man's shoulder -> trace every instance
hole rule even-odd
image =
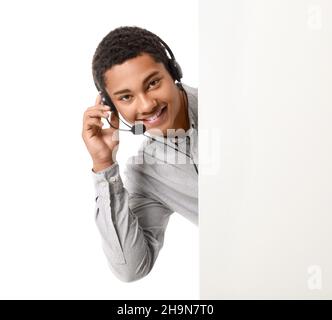
[[[186,92],[190,95],[196,98],[197,100],[198,96],[198,88],[189,86],[190,85],[184,84],[183,85],[183,86]]]

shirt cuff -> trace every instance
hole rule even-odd
[[[91,169],[93,179],[96,191],[96,196],[98,196],[111,193],[112,194],[119,193],[123,190],[123,185],[121,177],[119,171],[119,166],[117,162],[115,162],[109,167],[103,170],[96,173]]]

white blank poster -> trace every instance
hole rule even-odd
[[[208,143],[214,140],[214,159],[201,168],[200,183],[200,262],[201,298],[224,299],[238,298],[243,299],[267,298],[290,299],[332,298],[332,131],[331,127],[332,119],[332,3],[328,1],[279,0],[273,1],[254,0],[250,1],[200,1],[200,117],[201,129],[210,133],[200,138],[200,156]],[[213,140],[212,128],[220,137]]]

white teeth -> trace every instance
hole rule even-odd
[[[153,121],[159,117],[163,109],[162,107],[155,115],[149,118],[145,119],[145,120],[149,121]]]

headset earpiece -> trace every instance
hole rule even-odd
[[[115,106],[110,98],[107,93],[103,90],[101,88],[98,84],[94,75],[94,83],[98,91],[101,96],[101,100],[102,104],[106,105],[110,107],[112,112],[116,112],[117,111],[115,107]]]
[[[116,112],[117,111],[115,107],[115,106],[110,98],[107,93],[106,93],[102,91],[101,94],[101,96],[102,104],[106,105],[110,107],[112,112]]]
[[[183,76],[181,67],[180,66],[177,61],[173,59],[169,59],[169,67],[171,71],[171,74],[174,80],[178,80],[176,81],[181,82],[181,80],[182,76]]]

